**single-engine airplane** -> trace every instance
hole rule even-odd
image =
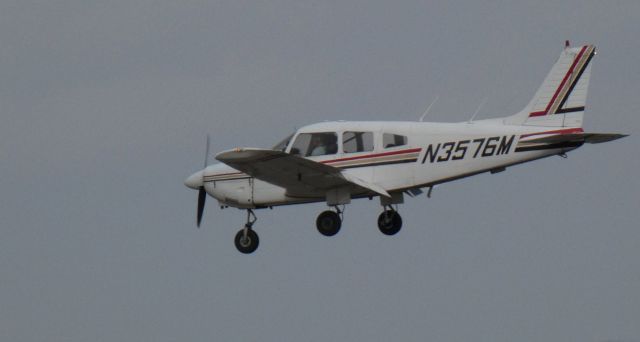
[[[256,220],[254,209],[302,203],[323,202],[334,209],[320,213],[316,221],[317,230],[325,236],[332,236],[340,231],[344,206],[354,199],[379,197],[383,210],[378,219],[378,228],[383,234],[394,235],[402,228],[402,220],[396,206],[404,202],[404,193],[412,197],[421,194],[424,187],[430,190],[436,185],[486,172],[498,173],[510,166],[556,155],[562,156],[586,143],[602,143],[625,137],[623,134],[585,133],[582,128],[592,60],[597,51],[593,45],[571,47],[567,42],[557,61],[528,105],[521,111],[511,116],[456,123],[377,121],[352,122],[348,121],[324,122],[302,127],[271,149],[249,148],[237,148],[218,153],[215,158],[222,163],[209,166],[209,138],[205,160],[205,168],[192,174],[184,181],[187,187],[198,190],[197,225],[200,226],[207,194],[217,199],[221,208],[232,207],[247,210],[246,225],[235,236],[235,246],[241,253],[252,253],[258,248],[259,238],[253,227]]]

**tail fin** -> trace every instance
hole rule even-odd
[[[581,127],[584,113],[591,68],[590,61],[596,53],[595,46],[591,45],[586,45],[579,47],[571,47],[567,45],[561,55],[528,105],[520,112],[504,119],[505,124],[520,125],[530,125],[556,127]]]

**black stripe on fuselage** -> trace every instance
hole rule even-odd
[[[528,146],[516,147],[515,152],[537,151],[540,150],[558,149],[565,148],[572,148],[579,147],[585,143],[581,141],[571,141],[569,142],[564,142],[551,144],[543,145]]]

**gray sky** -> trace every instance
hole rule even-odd
[[[483,341],[640,341],[640,260],[639,153],[640,69],[637,64],[640,5],[638,1],[279,1],[41,1],[7,0],[0,2],[0,340],[6,341]],[[334,238],[322,237],[313,226],[322,204],[258,211],[261,246],[253,256],[241,255],[233,247],[233,237],[244,221],[244,213],[234,209],[220,211],[209,199],[202,230],[195,229],[196,193],[182,186],[183,179],[202,165],[205,135],[211,133],[214,151],[239,146],[270,146],[299,126],[323,120],[416,120],[436,95],[441,96],[427,119],[435,121],[465,121],[484,97],[490,97],[477,118],[512,114],[526,104],[559,54],[565,39],[600,47],[593,66],[585,130],[634,134],[615,143],[587,146],[569,154],[568,160],[553,158],[444,185],[434,190],[434,197],[412,199],[400,208],[406,225],[398,236],[385,237],[377,229],[378,202],[361,200],[348,207],[342,231]]]

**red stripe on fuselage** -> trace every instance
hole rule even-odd
[[[413,148],[415,149],[410,149],[398,151],[389,152],[373,154],[353,157],[335,159],[322,161],[322,163],[328,164],[338,162],[354,160],[371,158],[378,157],[386,156],[403,154],[419,152],[421,151],[421,148]]]

